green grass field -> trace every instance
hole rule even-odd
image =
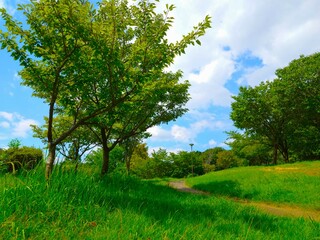
[[[246,167],[230,169],[212,173],[198,177],[187,179],[188,185],[200,190],[208,191],[216,195],[261,201],[277,203],[283,203],[318,210],[320,210],[320,161],[304,162],[267,167]]]
[[[318,239],[320,235],[320,223],[304,219],[276,217],[262,213],[252,207],[247,207],[226,199],[213,196],[204,196],[178,192],[172,189],[158,181],[144,181],[131,177],[114,174],[102,179],[94,175],[89,175],[81,171],[76,174],[72,172],[55,172],[50,187],[46,188],[44,180],[43,168],[32,172],[15,176],[9,175],[0,176],[0,239],[161,239],[286,239]],[[237,169],[225,171],[227,177],[231,171],[235,177]],[[250,181],[254,182],[261,178],[256,177]],[[224,181],[232,181],[230,177]],[[223,171],[215,174],[222,175]],[[240,173],[246,170],[239,169]],[[198,182],[201,178],[195,178]]]

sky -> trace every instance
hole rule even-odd
[[[188,48],[185,55],[177,57],[170,69],[174,71],[179,69],[184,72],[182,80],[189,80],[191,84],[189,91],[191,99],[187,104],[189,111],[183,116],[168,124],[152,127],[148,131],[153,136],[146,140],[150,152],[162,148],[172,152],[185,151],[190,151],[190,143],[194,144],[192,150],[201,151],[215,147],[227,147],[228,138],[227,131],[236,130],[230,117],[232,96],[238,94],[239,86],[256,86],[262,81],[275,79],[275,70],[287,66],[291,60],[320,51],[320,0],[219,0],[161,0],[159,6],[160,12],[167,3],[177,6],[171,15],[176,18],[172,28],[168,33],[168,39],[173,42],[180,39],[182,35],[186,34],[207,15],[212,16],[212,27],[201,40],[201,46],[192,46]],[[18,138],[23,145],[44,148],[40,140],[34,138],[29,124],[38,125],[43,125],[43,117],[48,115],[48,106],[40,99],[32,97],[32,89],[20,85],[21,80],[17,72],[21,69],[18,63],[12,60],[6,50],[0,50],[0,148],[5,148],[12,139]],[[22,17],[16,9],[18,3],[29,2],[25,0],[0,0],[0,7],[4,7],[17,18]],[[3,29],[3,21],[0,19],[0,28]]]

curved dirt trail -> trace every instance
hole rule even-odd
[[[241,200],[233,198],[226,198],[228,199],[244,205],[251,206],[253,206],[257,208],[266,213],[278,216],[289,217],[298,217],[296,218],[302,217],[306,219],[312,220],[320,222],[320,211],[314,210],[303,209],[298,207],[294,207],[282,205],[275,205],[268,203],[258,202],[254,202],[246,200]],[[186,184],[184,180],[179,180],[177,181],[171,181],[168,185],[173,188],[177,190],[182,192],[186,192],[194,194],[206,195],[210,195],[210,193],[194,189],[186,185]]]

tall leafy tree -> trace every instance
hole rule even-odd
[[[173,9],[174,5],[168,5],[164,13],[160,14],[155,12],[156,4],[146,0],[142,0],[130,5],[127,0],[102,0],[96,9],[88,0],[61,0],[57,1],[47,0],[31,0],[29,4],[20,5],[18,10],[22,11],[27,19],[25,25],[16,21],[2,8],[1,15],[5,22],[6,32],[0,31],[0,37],[1,47],[7,49],[11,54],[13,58],[19,61],[23,68],[20,72],[24,85],[32,87],[34,96],[42,98],[49,105],[47,137],[49,154],[46,165],[46,178],[49,179],[54,164],[56,147],[81,125],[91,124],[94,118],[101,125],[100,115],[107,119],[107,123],[100,127],[102,137],[106,137],[103,131],[110,129],[110,125],[116,124],[117,114],[136,100],[143,100],[150,88],[164,85],[168,79],[175,78],[171,83],[174,90],[167,91],[168,96],[182,105],[184,101],[179,102],[180,94],[171,94],[182,88],[182,92],[186,94],[187,83],[178,84],[179,73],[168,73],[164,70],[172,64],[176,55],[183,54],[186,48],[191,44],[200,43],[198,38],[205,34],[205,30],[210,27],[210,20],[208,16],[178,42],[170,43],[165,36],[171,26],[173,18],[168,15]],[[72,116],[73,121],[70,127],[58,135],[54,135],[54,119],[56,115],[61,113]],[[164,109],[175,104],[172,100]],[[126,134],[130,136],[131,130],[125,130]],[[155,96],[151,93],[150,101]],[[173,119],[180,114],[174,114]]]
[[[287,67],[277,70],[276,74],[278,78],[276,87],[278,94],[279,101],[280,110],[285,112],[290,121],[288,125],[290,132],[288,139],[290,146],[291,152],[301,159],[315,159],[320,157],[320,67],[320,53],[315,53],[308,56],[299,56],[301,57],[292,61]]]
[[[238,96],[234,96],[235,102],[232,103],[231,119],[234,121],[234,125],[240,129],[244,129],[249,134],[265,136],[273,147],[273,163],[277,164],[279,149],[285,160],[288,161],[288,147],[286,135],[286,124],[289,120],[284,111],[280,111],[278,107],[276,95],[273,91],[273,82],[266,82],[254,87],[241,87]]]
[[[313,158],[319,156],[320,148],[320,132],[319,128],[320,110],[320,74],[319,70],[320,58],[319,52],[306,57],[302,56],[298,59],[294,60],[286,67],[276,71],[277,78],[271,82],[262,83],[254,88],[250,87],[241,87],[239,95],[234,97],[235,101],[232,105],[231,119],[234,121],[235,126],[246,131],[246,134],[258,136],[267,138],[272,145],[274,150],[274,164],[276,164],[278,156],[276,152],[280,151],[286,162],[289,161],[289,152],[305,158]]]
[[[320,61],[320,53],[315,53],[308,56],[303,56],[290,62],[288,66],[277,70],[276,74],[281,84],[278,88],[282,88],[282,90],[286,99],[282,99],[282,102],[285,102],[286,106],[291,108],[292,113],[295,124],[310,125],[314,126],[320,129],[320,67],[319,69]]]

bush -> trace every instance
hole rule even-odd
[[[230,168],[232,167],[236,167],[242,165],[238,158],[236,157],[232,151],[223,151],[218,153],[218,158],[216,164],[217,169],[221,170],[224,169]]]
[[[9,167],[7,168],[9,172],[14,172],[19,169],[24,168],[22,169],[30,170],[34,168],[43,158],[43,154],[41,150],[33,147],[23,147],[19,148],[9,148],[6,152],[6,159],[3,159],[3,162]]]
[[[203,166],[204,173],[207,173],[212,172],[216,170],[216,166],[214,165],[204,163]]]

